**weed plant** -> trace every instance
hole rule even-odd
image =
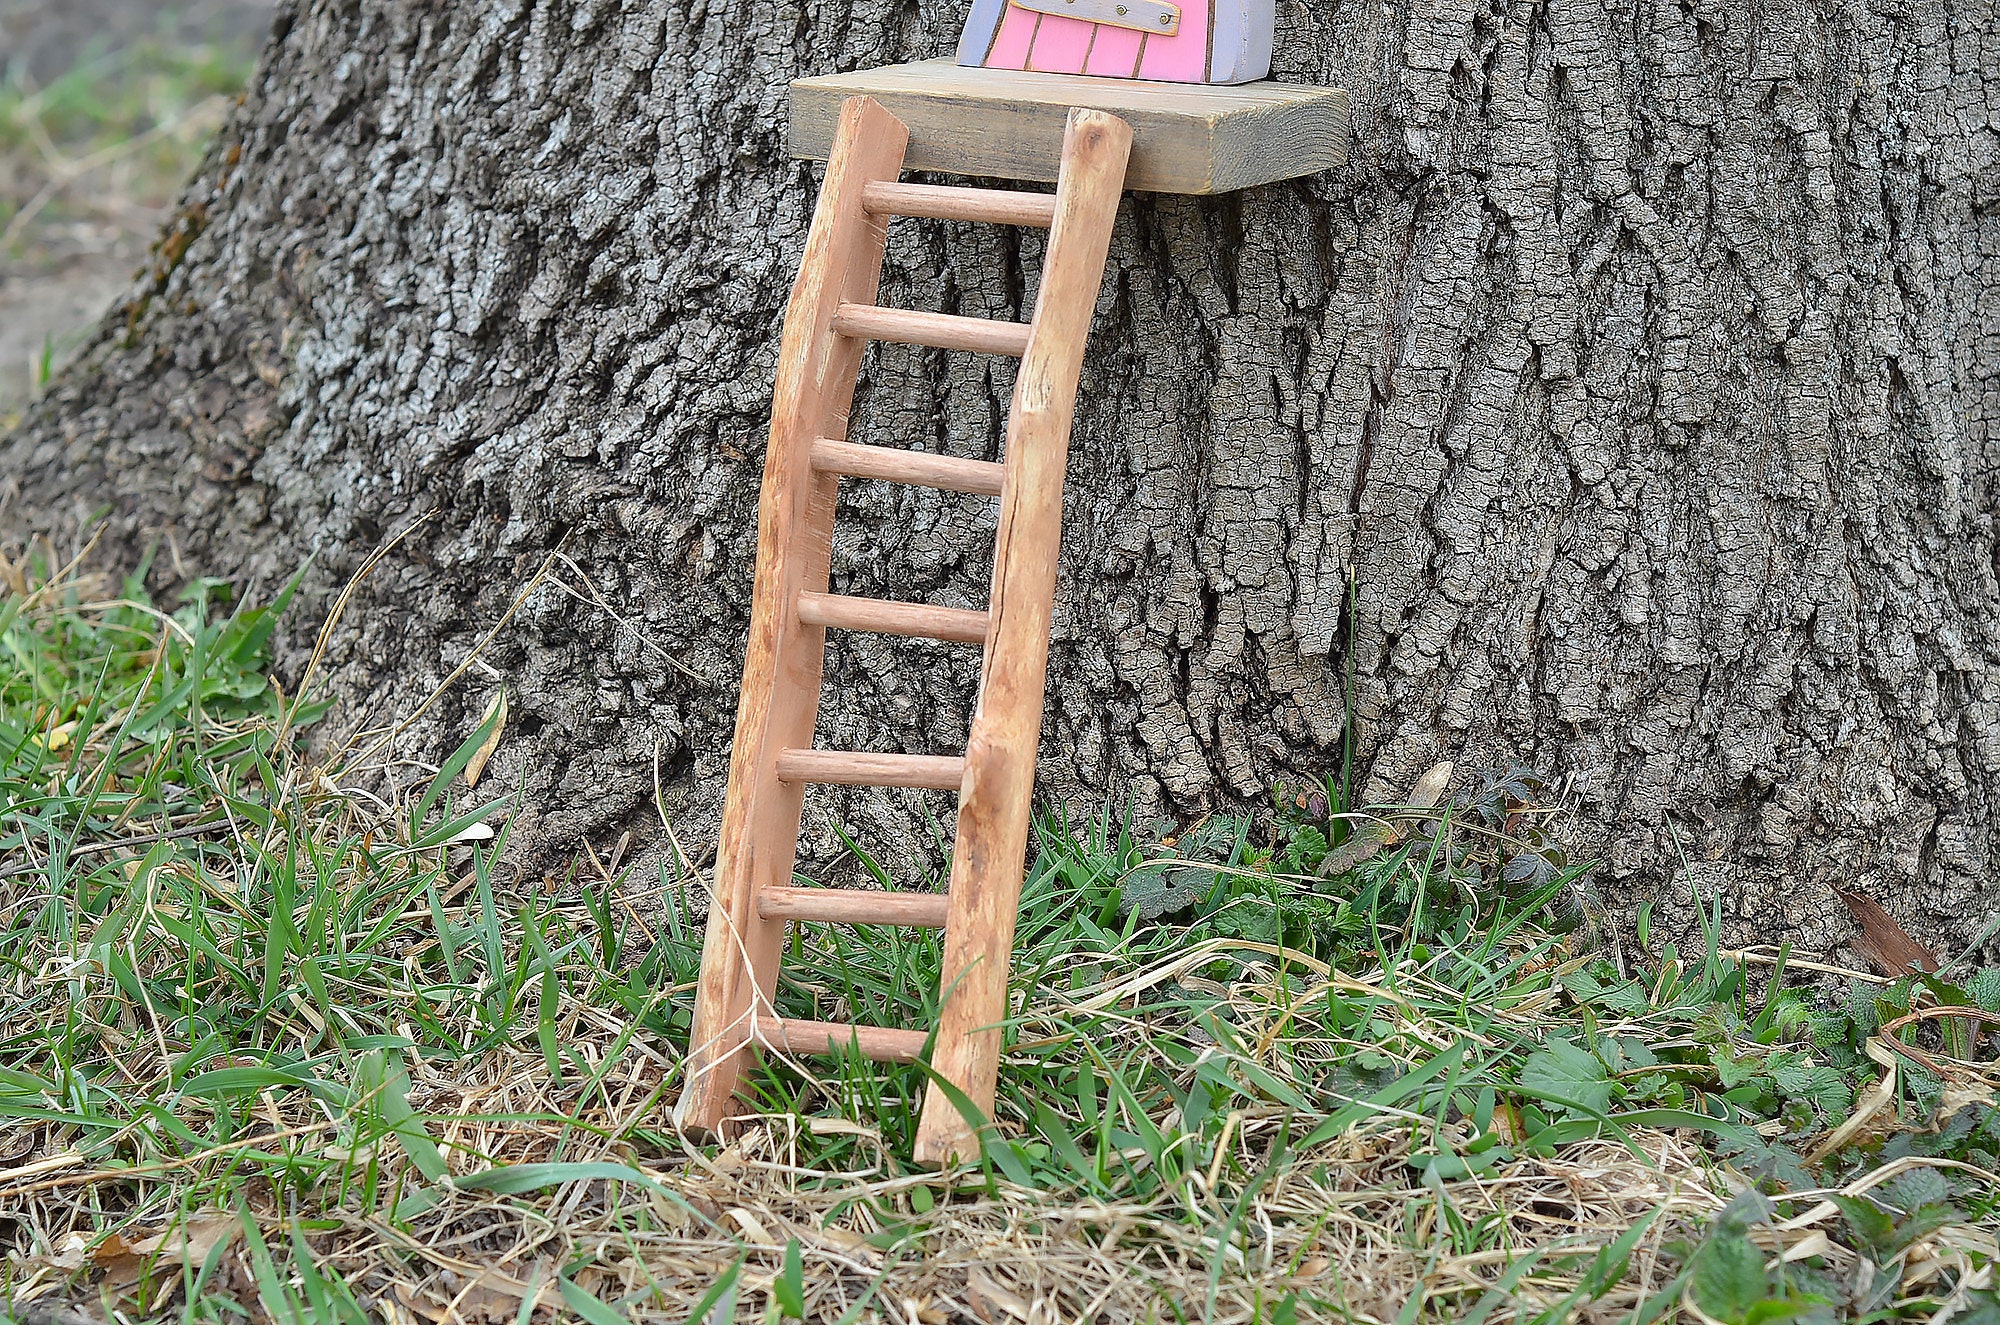
[[[503,732],[498,708],[446,760],[411,779],[304,753],[323,708],[273,678],[267,645],[290,590],[259,606],[200,580],[167,605],[41,559],[0,570],[0,1310],[68,1303],[133,1320],[1373,1320],[2000,1320],[1992,1289],[1999,1138],[1989,1048],[2000,974],[1796,982],[1786,953],[1761,966],[1721,945],[1719,898],[1697,947],[1655,942],[1643,914],[1623,945],[1610,942],[1584,870],[1540,834],[1539,788],[1523,770],[1497,770],[1433,810],[1356,807],[1343,780],[1283,791],[1269,813],[1145,827],[1115,814],[1038,820],[1019,933],[1002,1089],[980,1163],[939,1175],[909,1163],[925,1070],[848,1060],[766,1061],[730,1142],[684,1137],[672,1123],[699,951],[701,882],[663,822],[664,865],[644,880],[588,865],[544,888],[511,871],[505,795],[464,775]],[[942,951],[934,933],[802,924],[792,932],[779,1010],[789,1016],[921,1027],[934,1016]],[[855,851],[883,882],[910,886],[905,867]]]

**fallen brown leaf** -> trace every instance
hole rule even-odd
[[[1872,1118],[1897,1097],[1898,1060],[1876,1039],[1871,1039],[1866,1046],[1867,1054],[1884,1068],[1884,1074],[1876,1086],[1858,1100],[1840,1125],[1820,1141],[1807,1157],[1809,1163],[1816,1162],[1845,1146],[1867,1128]]]
[[[1414,784],[1407,802],[1407,807],[1414,809],[1431,809],[1436,807],[1449,785],[1455,769],[1451,761],[1443,761],[1433,766]]]
[[[507,703],[505,690],[497,691],[483,714],[479,726],[491,720],[494,725],[489,735],[474,752],[467,764],[464,773],[468,787],[475,787],[493,753],[502,739],[507,717]]]
[[[1939,969],[1941,962],[1928,948],[1915,940],[1876,902],[1862,894],[1834,887],[1833,892],[1844,903],[1863,931],[1852,943],[1853,948],[1883,975],[1897,978],[1916,971],[1934,972]]]
[[[1371,821],[1356,827],[1346,843],[1330,849],[1321,864],[1319,872],[1322,877],[1330,878],[1347,873],[1378,854],[1385,848],[1400,841],[1400,834],[1395,827],[1385,822]]]
[[[34,1124],[17,1128],[12,1135],[0,1140],[0,1166],[10,1166],[24,1160],[35,1151],[41,1130]]]
[[[982,1273],[975,1271],[970,1275],[967,1285],[968,1305],[979,1318],[990,1325],[997,1325],[1004,1320],[1011,1319],[1025,1322],[1030,1319],[1031,1308],[1028,1302]]]
[[[1331,878],[1352,870],[1389,847],[1401,842],[1402,832],[1393,824],[1384,820],[1373,820],[1356,826],[1347,842],[1330,850],[1320,866],[1320,876]],[[1436,807],[1448,786],[1454,771],[1453,763],[1446,761],[1433,766],[1413,786],[1404,808],[1412,810],[1429,810]]]
[[[92,1250],[91,1259],[105,1274],[104,1287],[118,1293],[139,1283],[143,1278],[203,1264],[216,1247],[233,1242],[241,1232],[241,1224],[235,1216],[221,1213],[194,1216],[177,1227],[133,1239],[122,1233],[113,1233]]]
[[[423,1319],[455,1325],[509,1325],[519,1319],[524,1300],[534,1294],[534,1308],[556,1308],[559,1300],[553,1290],[541,1283],[542,1274],[533,1274],[526,1284],[496,1270],[486,1271],[469,1280],[448,1269],[418,1287],[398,1281],[394,1287],[395,1296],[404,1308]]]

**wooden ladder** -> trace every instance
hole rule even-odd
[[[1043,704],[1067,450],[1081,363],[1130,150],[1131,127],[1103,111],[1070,110],[1054,195],[899,183],[908,134],[905,125],[865,95],[845,101],[783,329],[760,510],[757,564],[750,632],[679,1119],[684,1127],[716,1131],[733,1112],[754,1046],[797,1054],[857,1050],[876,1061],[915,1061],[930,1037],[924,1030],[780,1019],[772,1004],[787,919],[944,927],[943,999],[930,1065],[992,1117]],[[983,612],[829,594],[832,523],[841,476],[895,481],[1000,498],[990,606]],[[963,757],[812,749],[828,627],[984,644],[980,695]],[[868,339],[1020,356],[1002,464],[845,441],[861,354]],[[958,790],[954,853],[947,894],[793,887],[804,787],[814,783]],[[880,307],[875,302],[890,215],[1051,227],[1033,319],[1027,324]],[[977,1157],[978,1137],[934,1082],[922,1112],[916,1158],[931,1165]]]

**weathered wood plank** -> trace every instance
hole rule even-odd
[[[1105,110],[1132,125],[1134,140],[1125,186],[1140,191],[1209,195],[1310,174],[1342,164],[1348,159],[1349,101],[1343,89],[1260,82],[1234,86],[1204,86],[960,67],[950,60],[934,60],[797,80],[790,85],[790,152],[797,157],[826,159],[843,99],[860,93],[874,97],[910,129],[905,168],[1026,180],[1054,180],[1069,107]]]

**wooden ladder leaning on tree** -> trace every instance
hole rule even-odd
[[[868,96],[845,101],[783,331],[761,501],[753,611],[683,1094],[676,1111],[683,1126],[715,1131],[732,1112],[755,1046],[793,1053],[858,1052],[877,1061],[913,1062],[931,1039],[927,1031],[780,1019],[772,1004],[787,919],[944,927],[944,987],[930,1066],[992,1117],[1042,715],[1068,444],[1083,350],[1102,279],[1132,138],[1126,121],[1098,110],[1070,110],[1055,194],[901,184],[906,126]],[[829,594],[832,522],[841,475],[1000,497],[991,597],[985,612]],[[811,749],[828,627],[984,643],[980,694],[964,757]],[[1000,464],[848,442],[844,439],[864,343],[869,339],[1020,356]],[[960,796],[949,886],[945,895],[793,887],[804,788],[811,783],[956,789]],[[942,218],[1052,228],[1033,316],[1027,324],[878,307],[875,302],[890,215]],[[977,1135],[934,1081],[926,1096],[916,1147],[919,1162],[938,1164],[977,1157]]]

